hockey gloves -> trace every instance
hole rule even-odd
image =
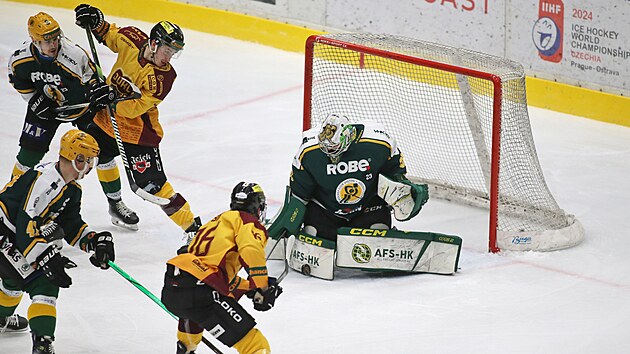
[[[102,109],[113,103],[117,97],[117,93],[115,89],[103,82],[95,82],[90,88],[88,94],[88,99],[90,102],[90,107],[93,111],[97,111]]]
[[[252,299],[255,310],[260,311],[267,311],[273,308],[276,298],[284,291],[277,283],[277,279],[269,276],[268,281],[269,286],[266,289],[258,288],[247,293],[246,296]]]
[[[88,239],[86,247],[87,252],[95,251],[89,259],[92,264],[96,267],[100,267],[102,269],[107,269],[110,267],[108,261],[115,261],[115,254],[112,234],[107,231],[96,233],[93,232],[88,235]]]
[[[66,257],[61,255],[56,247],[51,245],[41,254],[36,259],[37,269],[41,270],[50,281],[53,284],[62,288],[68,288],[72,283],[70,276],[66,273],[65,269],[75,268],[76,264]]]
[[[80,28],[86,29],[89,27],[93,30],[98,29],[102,26],[104,22],[104,18],[103,14],[101,10],[95,7],[91,6],[87,4],[80,4],[74,9],[75,13],[75,17],[76,23]]]
[[[41,119],[48,120],[54,119],[58,116],[54,109],[59,106],[52,100],[47,97],[41,93],[37,93],[28,101],[28,110],[39,118]]]
[[[44,238],[47,243],[51,243],[57,240],[64,238],[65,234],[64,230],[60,225],[53,221],[40,227],[40,237]]]

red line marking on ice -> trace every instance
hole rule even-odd
[[[171,125],[178,124],[205,117],[212,114],[220,112],[226,111],[233,108],[245,105],[265,99],[271,97],[283,94],[294,91],[303,87],[303,85],[301,84],[296,86],[291,87],[264,95],[256,97],[242,101],[233,103],[225,106],[210,110],[193,114],[166,122],[166,125]]]

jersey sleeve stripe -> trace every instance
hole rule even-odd
[[[319,149],[319,145],[314,145],[309,147],[308,147],[304,149],[303,150],[300,154],[299,157],[300,162],[301,162],[305,154],[313,150],[318,149]]]
[[[16,66],[32,61],[36,61],[35,60],[32,56],[30,56],[20,59],[19,59],[13,62],[12,65],[13,70],[15,71]]]
[[[67,188],[67,185],[64,185],[58,194],[50,201],[46,207],[42,212],[40,215],[40,216],[45,217],[49,210],[51,206],[59,200],[60,200],[64,193]]]

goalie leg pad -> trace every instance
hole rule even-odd
[[[439,274],[451,274],[457,271],[462,239],[457,236],[426,232],[406,232],[398,230],[383,230],[352,228],[338,228],[336,265],[340,267],[376,270],[395,270],[411,272],[421,272]]]
[[[333,272],[334,266],[335,242],[306,234],[302,232],[298,234],[290,248],[289,257],[289,267],[306,275],[328,280],[332,280],[334,276]]]

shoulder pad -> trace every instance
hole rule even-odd
[[[31,51],[30,42],[25,42],[21,47],[13,52],[9,60],[9,66],[12,66],[14,62],[18,61],[25,58],[31,57],[34,55]]]
[[[149,38],[143,31],[137,28],[132,26],[123,27],[118,30],[118,33],[128,39],[137,49],[141,49],[147,42]]]
[[[364,130],[362,135],[359,140],[359,142],[370,142],[370,141],[388,146],[392,153],[392,155],[396,153],[397,149],[397,143],[394,137],[386,130],[385,126],[379,123],[373,122],[368,123],[364,124]]]
[[[63,37],[61,48],[57,56],[56,60],[72,73],[79,77],[84,78],[84,69],[89,68],[88,64],[89,58],[84,50],[76,44]],[[88,78],[93,74],[90,69],[88,74]]]
[[[294,158],[294,164],[296,168],[301,168],[301,161],[304,155],[309,152],[315,150],[319,150],[319,144],[317,140],[317,135],[320,129],[316,128],[312,128],[303,132],[302,137],[302,142]]]

